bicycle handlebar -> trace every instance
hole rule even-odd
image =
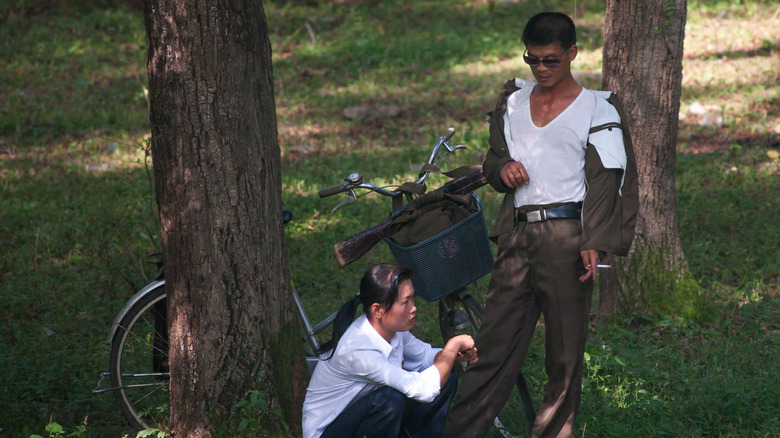
[[[340,184],[328,188],[322,189],[318,191],[318,195],[320,198],[324,198],[338,194],[343,192],[347,190],[348,184]]]
[[[364,189],[376,192],[384,196],[393,197],[400,196],[406,192],[399,190],[389,190],[370,183],[364,182],[361,173],[354,172],[346,178],[344,183],[323,189],[318,191],[318,197],[323,198],[346,192],[351,192],[349,196],[354,197],[353,189]],[[431,151],[427,164],[435,164],[449,153],[459,149],[467,149],[465,145],[450,146],[448,141],[456,132],[454,128],[450,127],[438,138]],[[424,184],[431,170],[425,170],[420,172],[417,180],[413,183],[420,185]],[[437,157],[442,146],[448,149],[437,160]],[[341,205],[334,210],[335,212]]]

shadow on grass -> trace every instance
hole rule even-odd
[[[144,267],[142,261],[151,248],[145,229],[154,226],[148,207],[148,184],[143,169],[94,173],[50,163],[43,168],[30,159],[0,161],[3,189],[0,195],[0,280],[0,320],[0,388],[0,403],[5,431],[8,437],[26,437],[43,429],[50,419],[69,425],[87,424],[96,436],[122,436],[123,422],[110,394],[91,394],[99,373],[108,369],[108,347],[104,344],[112,320],[124,303],[152,274],[153,269]]]

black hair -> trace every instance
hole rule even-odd
[[[390,309],[398,297],[400,284],[406,280],[410,280],[412,274],[410,269],[386,263],[381,263],[373,266],[366,271],[360,283],[360,289],[357,295],[345,303],[339,310],[334,321],[331,339],[321,345],[321,352],[331,350],[330,358],[333,354],[340,339],[354,320],[354,316],[359,304],[362,304],[364,314],[369,316],[371,307],[375,302],[386,309]]]
[[[539,46],[543,46],[556,43],[560,44],[562,48],[567,49],[576,44],[577,40],[576,35],[576,29],[574,23],[570,17],[565,14],[558,12],[543,12],[533,16],[527,23],[522,34],[522,40],[526,47],[530,45]]]

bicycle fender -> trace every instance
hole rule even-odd
[[[111,327],[110,332],[106,341],[106,345],[110,345],[113,338],[118,329],[120,322],[134,305],[147,294],[158,287],[165,284],[165,279],[159,279],[154,281],[153,281],[139,291],[127,302],[122,310],[118,314],[114,320]]]

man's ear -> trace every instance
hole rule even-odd
[[[576,44],[570,47],[568,56],[570,62],[577,58],[576,57],[578,53],[578,48]]]

